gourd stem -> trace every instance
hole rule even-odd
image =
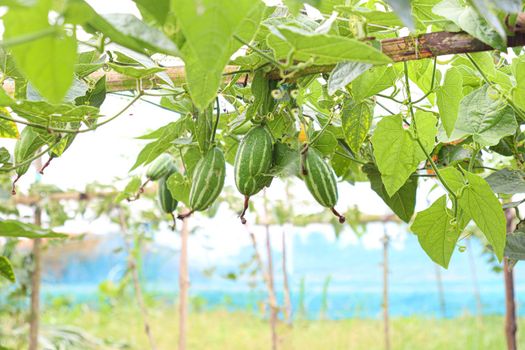
[[[39,173],[43,175],[44,174],[44,170],[48,167],[54,158],[55,157],[50,156],[46,163],[43,166],[39,171]]]
[[[336,207],[332,207],[330,208],[333,214],[337,217],[338,217],[339,223],[343,224],[346,220],[344,216],[345,215],[340,214],[335,208]]]
[[[246,224],[247,222],[246,218],[245,220],[245,215],[249,207],[249,202],[250,196],[245,196],[244,198],[244,202],[243,209],[239,217],[240,217],[241,222],[242,224]]]

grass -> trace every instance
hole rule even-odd
[[[393,318],[391,325],[391,335],[392,349],[407,350],[444,350],[457,349],[466,350],[505,349],[503,318],[498,316],[485,317],[479,321],[476,317],[465,316],[448,320],[418,317]],[[267,321],[252,313],[218,310],[191,313],[189,323],[188,350],[240,349],[261,350],[270,349],[270,335]],[[298,349],[302,350],[317,349],[339,350],[337,349],[366,350],[383,349],[383,329],[381,320],[362,319],[305,321],[296,322],[292,328],[279,324],[280,349]],[[144,332],[140,314],[135,306],[122,306],[100,311],[90,309],[85,306],[78,306],[71,309],[50,309],[43,313],[43,325],[75,325],[98,337],[115,341],[123,341],[133,349],[146,350],[150,348]],[[177,348],[178,326],[177,312],[173,306],[157,307],[150,312],[151,326],[159,350],[172,350]],[[519,344],[525,347],[525,335],[519,334]],[[519,329],[525,328],[525,319],[521,319]]]

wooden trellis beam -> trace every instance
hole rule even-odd
[[[495,50],[492,47],[464,32],[435,32],[418,35],[384,39],[380,41],[381,51],[395,62],[408,61],[453,54],[470,53]],[[107,72],[100,70],[91,75],[94,79],[106,74],[107,88],[108,92],[128,91],[136,88],[136,79],[114,72]],[[511,48],[525,45],[525,12],[518,15],[515,26],[508,28],[512,34],[508,36],[507,47]],[[166,72],[176,86],[186,83],[184,65],[165,68]],[[292,79],[314,74],[327,73],[333,69],[335,65],[318,65],[308,67],[296,73]],[[153,75],[150,79],[142,79],[142,88],[147,89],[155,89],[165,82]],[[230,82],[233,77],[232,73],[238,70],[238,66],[226,66],[224,72],[224,82]],[[278,70],[273,70],[267,74],[272,80],[281,80],[281,75]],[[14,91],[13,81],[5,81],[3,87],[9,94]],[[245,77],[241,77],[238,82],[244,82]]]

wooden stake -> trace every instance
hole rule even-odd
[[[41,238],[33,239],[33,246],[32,250],[33,260],[33,270],[31,276],[31,285],[30,308],[29,350],[37,350],[38,348],[39,327],[40,305],[40,295],[41,273]],[[42,226],[42,214],[41,209],[38,205],[34,211],[34,224],[38,226]]]
[[[129,241],[130,237],[128,230],[128,226],[126,220],[123,209],[120,207],[118,208],[119,216],[119,221],[120,227],[124,236],[124,240],[126,253],[128,257],[128,266],[132,274],[133,286],[134,286],[135,294],[141,313],[143,321],[144,330],[149,342],[151,350],[155,350],[156,346],[149,322],[149,317],[147,308],[144,301],[143,295],[138,273],[137,267],[136,260],[133,256],[131,245]]]
[[[277,350],[278,346],[277,322],[278,320],[278,310],[276,298],[274,285],[273,266],[273,262],[271,244],[270,230],[268,224],[265,225],[266,241],[267,262],[268,268],[269,290],[271,297],[275,302],[275,304],[270,303],[270,321],[272,340],[272,350]]]
[[[505,330],[507,346],[507,350],[517,350],[517,342],[516,335],[517,331],[516,308],[514,290],[514,284],[513,271],[507,258],[504,258],[503,263],[503,269],[505,288],[505,304],[506,308],[505,317]],[[505,209],[506,219],[507,233],[512,233],[514,230],[514,220],[515,214],[513,209]]]
[[[287,269],[287,261],[286,234],[283,228],[282,237],[282,270],[283,276],[284,298],[284,302],[286,321],[289,326],[292,326],[293,321],[292,320],[292,308],[290,292],[289,285]]]
[[[475,261],[474,257],[472,253],[471,242],[471,238],[468,238],[466,241],[468,257],[469,257],[469,264],[471,272],[473,287],[473,291],[476,302],[476,313],[479,322],[482,318],[483,314],[483,309],[480,292]]]
[[[259,252],[258,247],[257,240],[255,234],[249,230],[248,225],[245,225],[246,229],[248,230],[254,252],[255,257],[258,268],[261,272],[268,294],[268,303],[272,314],[278,312],[278,306],[276,297],[275,292],[272,286],[271,278],[269,273],[263,262],[263,260]],[[272,349],[276,349],[277,345],[277,335],[276,330],[271,324],[272,338]]]
[[[387,233],[386,223],[384,224],[383,247],[383,323],[384,345],[384,350],[391,350],[390,339],[389,314],[389,297],[388,282],[389,264],[388,255],[389,237]]]
[[[442,317],[445,318],[446,316],[446,305],[444,292],[441,275],[440,267],[436,264],[434,264],[435,270],[436,280],[438,292],[440,307]]]
[[[189,281],[188,261],[188,250],[189,228],[188,217],[182,218],[181,239],[180,264],[179,265],[179,345],[178,350],[186,350],[187,339],[188,319],[189,288],[190,280]]]

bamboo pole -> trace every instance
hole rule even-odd
[[[40,295],[41,273],[41,238],[33,239],[33,246],[32,250],[33,260],[33,270],[31,276],[31,285],[30,308],[29,335],[29,350],[37,350],[38,348],[40,305]],[[42,212],[40,207],[36,205],[34,212],[34,224],[38,226],[42,226]]]
[[[477,271],[474,257],[472,252],[471,243],[471,238],[468,238],[466,241],[470,270],[472,278],[473,287],[473,291],[476,302],[476,313],[479,322],[482,318],[483,314],[483,309],[480,290],[477,275]]]
[[[446,316],[446,304],[444,290],[441,275],[440,266],[436,264],[434,264],[435,270],[436,280],[438,292],[438,296],[440,305],[441,314],[444,319]]]
[[[513,271],[508,260],[505,256],[503,262],[504,262],[503,269],[505,288],[505,330],[507,346],[507,350],[517,350],[517,341],[516,336],[517,330],[516,309],[514,287],[514,280]],[[513,209],[505,209],[506,219],[507,233],[512,233],[514,230],[514,222],[515,214]]]
[[[284,307],[285,311],[286,321],[289,326],[292,326],[292,306],[290,292],[288,277],[287,266],[287,254],[286,233],[283,228],[282,237],[282,269],[283,277],[284,299]]]
[[[31,274],[31,284],[30,307],[29,332],[29,350],[37,350],[38,348],[39,329],[40,321],[40,298],[41,276],[41,238],[33,239],[32,256],[33,254],[33,270]],[[40,227],[42,226],[42,210],[38,202],[34,209],[34,224]],[[42,165],[41,157],[35,161],[35,167],[38,172]],[[36,182],[40,182],[38,176]]]
[[[386,222],[384,225],[384,233],[382,241],[383,245],[383,325],[384,347],[385,350],[391,350],[390,335],[389,309],[389,290],[388,285],[389,263],[388,249],[389,247],[389,237],[387,231]]]
[[[123,209],[118,206],[119,218],[119,224],[124,237],[124,244],[126,252],[128,256],[128,266],[132,274],[132,277],[135,294],[143,320],[143,328],[149,342],[151,350],[156,350],[156,344],[151,329],[148,312],[144,299],[137,268],[136,260],[133,256],[131,245],[129,241],[130,237],[127,223]]]
[[[188,318],[189,288],[190,280],[189,281],[188,260],[188,250],[189,228],[188,217],[184,217],[182,221],[181,236],[181,245],[179,269],[179,333],[178,350],[186,350],[187,342]]]

